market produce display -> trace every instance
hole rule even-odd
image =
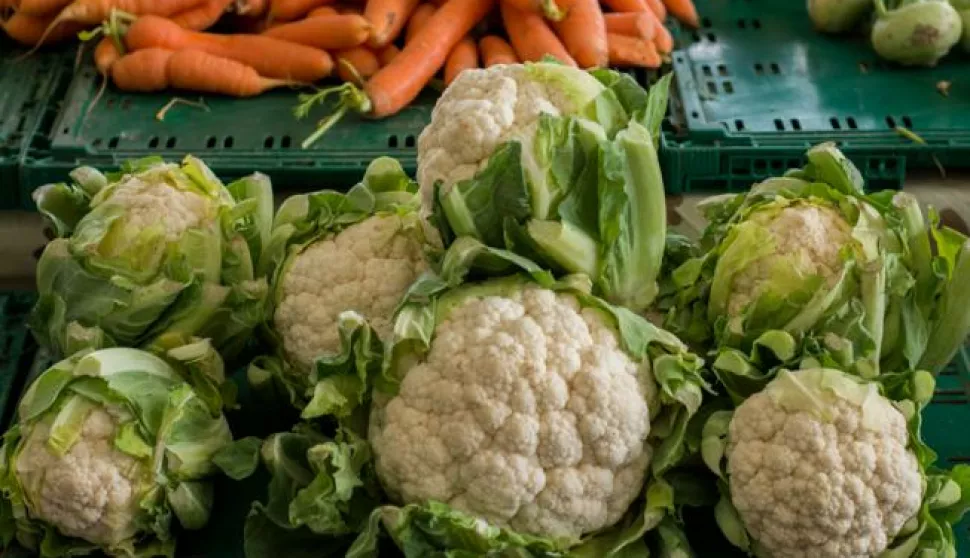
[[[204,525],[220,495],[206,484],[214,473],[230,487],[255,483],[261,494],[234,532],[247,557],[374,556],[690,557],[714,539],[753,555],[768,557],[908,558],[956,555],[954,526],[970,507],[970,466],[942,464],[922,437],[923,410],[934,394],[936,378],[970,333],[967,271],[970,240],[928,216],[906,192],[867,192],[858,169],[831,143],[810,148],[805,166],[703,204],[709,226],[698,242],[668,233],[663,183],[656,152],[671,78],[662,78],[647,90],[621,72],[541,61],[462,70],[441,96],[420,139],[416,180],[389,156],[372,160],[359,183],[345,192],[326,189],[282,199],[274,215],[270,182],[258,174],[224,186],[197,159],[135,161],[111,176],[81,167],[69,183],[42,187],[35,200],[57,230],[37,269],[40,298],[30,323],[39,341],[65,358],[30,383],[6,437],[0,468],[0,539],[48,557],[103,552],[114,557],[177,556],[176,539]],[[543,1],[514,3],[549,18],[599,6]],[[516,46],[497,38],[463,43],[508,60]],[[227,381],[222,360],[238,362],[240,372]],[[707,517],[722,533],[702,529],[696,517]],[[242,422],[266,423],[260,432],[243,431]]]
[[[934,66],[962,40],[965,46],[969,44],[965,38],[970,31],[965,28],[967,3],[963,0],[808,0],[807,5],[809,15],[816,29],[828,33],[846,33],[858,28],[865,28],[874,49],[878,55],[887,60],[908,66]]]

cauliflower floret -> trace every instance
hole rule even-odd
[[[129,230],[136,231],[159,225],[163,228],[165,239],[169,242],[177,241],[187,230],[198,227],[207,219],[210,212],[210,202],[198,193],[173,187],[157,174],[161,171],[153,171],[144,175],[135,175],[130,177],[113,191],[109,199],[111,204],[118,205],[125,208],[123,223]],[[169,170],[167,167],[159,170]]]
[[[835,209],[821,205],[800,203],[786,207],[776,214],[773,210],[752,213],[749,220],[759,224],[769,233],[776,248],[776,253],[791,258],[784,262],[794,267],[794,272],[804,277],[822,276],[829,287],[835,286],[843,265],[839,250],[851,242],[851,226]],[[728,301],[728,313],[733,317],[743,312],[746,306],[761,295],[775,278],[774,268],[779,263],[773,254],[757,260],[735,275]]]
[[[652,452],[646,442],[650,428],[648,403],[637,376],[643,371],[619,346],[615,333],[596,311],[581,308],[575,297],[529,286],[513,295],[467,299],[439,324],[427,359],[409,370],[396,397],[375,408],[370,435],[379,476],[391,495],[406,503],[437,500],[501,526],[544,536],[578,536],[616,523],[641,490]]]
[[[807,382],[808,395],[826,403],[824,413],[785,409],[771,391],[772,386],[741,403],[730,424],[727,455],[732,499],[748,532],[757,540],[771,558],[873,558],[885,550],[904,524],[918,512],[922,496],[922,478],[915,455],[908,448],[908,433],[905,417],[885,398],[875,392],[860,400],[838,397]],[[816,370],[792,372],[797,377],[820,372]]]
[[[295,257],[282,279],[282,296],[275,313],[275,326],[282,336],[284,348],[289,358],[299,369],[308,370],[319,355],[336,352],[341,347],[337,324],[340,313],[351,309],[362,315],[383,339],[390,335],[392,313],[409,286],[427,267],[421,235],[413,233],[412,228],[420,225],[396,215],[370,217],[349,227],[334,236],[316,241]]]
[[[45,421],[37,423],[25,436],[21,453],[16,462],[16,473],[22,485],[29,513],[34,517],[53,525],[64,535],[83,539],[100,546],[111,547],[137,534],[137,526],[133,520],[140,511],[139,504],[144,494],[142,487],[149,486],[150,472],[144,464],[113,447],[119,421],[102,408],[95,408],[86,415],[79,438],[65,455],[57,456],[47,444],[51,425]]]
[[[527,68],[521,65],[499,65],[486,69],[464,71],[445,91],[435,106],[430,124],[423,130],[418,143],[418,177],[425,207],[431,207],[434,184],[440,180],[444,183],[443,194],[455,183],[472,177],[485,166],[492,152],[501,144],[514,139],[519,139],[529,146],[541,113],[557,116],[576,112],[580,107],[576,106],[577,97],[568,95],[556,81],[541,82],[530,76]]]

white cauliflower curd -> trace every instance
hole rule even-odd
[[[785,274],[802,278],[821,277],[830,289],[836,283],[844,265],[840,250],[852,241],[851,226],[838,211],[828,206],[812,203],[796,203],[779,210],[775,208],[752,212],[745,226],[758,226],[766,236],[763,241],[770,244],[770,252],[744,266],[733,278],[728,303],[728,315],[735,316],[741,314],[748,305],[770,289],[784,289],[786,285],[777,281],[779,266],[786,266]]]
[[[530,285],[507,293],[472,295],[453,306],[437,326],[427,357],[408,371],[397,395],[375,409],[370,434],[378,473],[387,491],[400,502],[415,503],[437,500],[496,525],[536,535],[575,537],[615,524],[641,491],[652,452],[646,441],[651,428],[648,402],[654,387],[646,366],[635,362],[619,345],[616,332],[598,309],[582,308],[575,297]]]
[[[345,311],[355,311],[365,318],[382,338],[390,334],[392,313],[409,286],[426,268],[424,234],[416,229],[422,226],[414,217],[390,214],[373,216],[350,226],[333,236],[320,238],[292,258],[281,279],[281,297],[274,313],[275,327],[282,337],[284,350],[289,358],[299,369],[308,370],[318,356],[339,351],[341,342],[337,325],[339,315]]]
[[[102,408],[94,408],[84,417],[78,440],[62,456],[55,453],[48,444],[51,429],[49,421],[38,422],[26,435],[15,469],[23,489],[27,507],[34,518],[52,525],[65,536],[81,538],[103,547],[114,547],[138,534],[139,526],[135,520],[139,514],[139,504],[146,490],[152,487],[150,470],[144,460],[139,460],[116,449],[114,443],[119,421]]]
[[[726,456],[732,501],[744,525],[766,557],[778,558],[873,558],[879,556],[920,509],[924,480],[916,457],[910,448],[906,417],[872,384],[861,384],[842,373],[831,369],[811,369],[792,372],[784,371],[761,392],[750,397],[738,407],[730,423]]]

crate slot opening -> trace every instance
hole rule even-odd
[[[286,135],[281,138],[281,140],[280,144],[282,148],[290,148],[292,143],[292,140],[290,136]]]
[[[840,130],[841,128],[841,124],[838,118],[834,117],[833,117],[831,118],[830,119],[830,124],[833,130]]]

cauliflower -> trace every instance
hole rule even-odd
[[[906,417],[872,384],[861,384],[838,371],[827,369],[809,369],[792,372],[784,371],[762,391],[750,397],[738,407],[730,423],[726,455],[731,497],[743,524],[767,557],[783,558],[872,558],[881,554],[919,510],[923,496],[923,475],[910,443]]]
[[[840,250],[852,241],[850,225],[838,211],[828,206],[808,203],[799,203],[785,207],[779,211],[767,210],[753,212],[748,218],[751,223],[760,226],[768,236],[765,240],[771,244],[772,251],[751,262],[733,277],[728,300],[728,316],[736,316],[742,313],[749,304],[770,289],[776,288],[777,270],[778,265],[789,266],[787,273],[802,277],[821,277],[828,288],[832,288],[838,280],[844,263]],[[786,256],[783,260],[778,258],[779,253]]]
[[[396,395],[375,417],[370,433],[378,473],[389,493],[406,503],[436,500],[516,531],[547,536],[576,537],[615,524],[640,492],[652,451],[646,442],[650,430],[649,413],[639,365],[619,347],[616,333],[596,310],[582,308],[573,296],[530,286],[512,295],[468,298],[439,325],[426,360],[409,371]]]
[[[425,207],[431,208],[434,186],[439,181],[443,181],[444,195],[457,182],[471,178],[486,165],[494,150],[501,144],[514,139],[530,147],[537,130],[541,114],[556,116],[576,113],[597,94],[603,90],[603,86],[587,73],[549,64],[527,65],[498,65],[485,69],[462,72],[440,97],[434,108],[430,124],[422,131],[418,141],[418,177]],[[523,151],[528,156],[529,148]]]
[[[107,176],[92,168],[77,168],[70,174],[75,183],[46,185],[33,193],[39,210],[46,216],[60,235],[46,246],[38,265],[37,282],[39,297],[29,323],[40,343],[58,356],[68,356],[80,350],[114,346],[153,348],[167,338],[207,337],[226,358],[233,358],[246,343],[261,319],[269,289],[266,280],[254,271],[269,236],[272,214],[272,189],[267,177],[256,174],[224,186],[201,161],[189,156],[181,164],[165,163],[155,157],[124,164],[121,173]]]
[[[117,434],[118,420],[105,409],[98,408],[91,411],[83,421],[79,440],[63,455],[56,455],[48,445],[50,426],[47,422],[39,422],[26,434],[23,448],[14,468],[23,487],[27,508],[33,517],[51,524],[66,536],[82,538],[100,546],[113,547],[134,536],[138,530],[135,521],[138,514],[140,501],[151,486],[151,471],[147,463],[114,448],[114,439]]]
[[[521,65],[501,65],[464,72],[444,91],[418,141],[418,172],[424,212],[435,214],[446,241],[457,236],[473,236],[487,245],[524,255],[553,270],[590,276],[595,294],[612,303],[640,312],[648,308],[657,294],[666,230],[665,192],[655,142],[667,98],[668,77],[646,92],[631,78],[606,69],[593,74],[571,67],[547,62]]]
[[[226,418],[182,379],[182,374],[195,377],[197,351],[163,359],[145,351],[127,348],[111,348],[77,354],[43,371],[24,393],[17,410],[18,422],[4,435],[0,471],[0,498],[7,513],[0,515],[0,530],[16,537],[21,545],[45,558],[91,554],[99,550],[111,557],[174,555],[173,518],[185,529],[201,529],[208,521],[213,501],[209,475],[214,472],[213,456],[233,441]],[[214,352],[201,358],[219,360]]]
[[[359,381],[337,381],[334,376],[347,372],[364,360],[353,355],[357,351],[380,352],[379,344],[391,335],[393,313],[411,284],[426,271],[440,243],[437,233],[419,214],[420,202],[417,183],[409,179],[398,161],[385,157],[371,162],[362,181],[348,192],[325,190],[288,198],[277,211],[266,261],[274,293],[270,312],[275,354],[258,361],[249,371],[249,383],[258,389],[281,384],[305,418],[345,412],[369,396],[369,386]]]
[[[293,363],[301,370],[309,370],[317,357],[340,351],[338,317],[345,311],[355,311],[364,317],[383,339],[390,334],[392,313],[410,284],[427,268],[422,237],[412,231],[416,224],[413,219],[392,214],[370,217],[345,229],[334,236],[315,241],[294,257],[282,278],[281,297],[274,315],[275,327],[282,337],[284,349]]]

